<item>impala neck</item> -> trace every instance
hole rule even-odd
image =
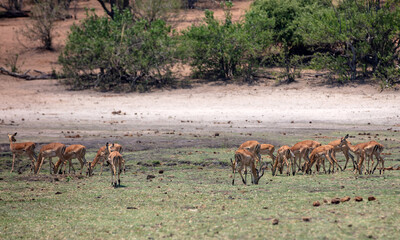
[[[355,151],[357,150],[355,146],[353,146],[350,142],[346,141],[345,143],[348,148],[353,152],[357,152]]]

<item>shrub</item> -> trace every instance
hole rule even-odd
[[[301,17],[303,12],[308,11],[313,11],[314,8],[325,6],[327,1],[321,0],[317,1],[303,0],[256,0],[252,5],[249,12],[246,15],[246,23],[251,23],[254,27],[258,29],[258,34],[260,37],[255,36],[255,40],[262,41],[262,37],[269,35],[267,39],[271,39],[279,53],[274,58],[268,57],[265,59],[275,59],[272,63],[285,68],[285,71],[281,78],[288,83],[292,82],[299,73],[299,68],[302,59],[295,54],[300,49],[306,48],[306,44],[303,39],[302,35],[297,31],[299,26],[298,18]],[[262,45],[265,49],[270,46],[264,42]],[[260,56],[261,58],[265,58],[265,56]]]
[[[44,49],[48,50],[52,50],[53,48],[54,26],[55,22],[60,14],[62,10],[58,4],[52,0],[43,0],[37,2],[33,7],[31,17],[33,22],[20,32],[24,35],[24,36],[33,41],[39,41]]]
[[[146,91],[152,86],[161,86],[172,83],[171,67],[173,63],[175,51],[175,41],[171,34],[171,29],[161,20],[155,20],[151,23],[145,20],[132,21],[133,17],[128,10],[120,12],[114,8],[114,18],[102,17],[97,16],[94,11],[87,13],[87,17],[80,26],[74,25],[68,38],[66,46],[58,61],[62,64],[64,73],[69,78],[64,82],[74,89],[94,87],[104,91],[111,90],[133,90]]]
[[[255,29],[248,25],[241,23],[232,23],[230,9],[232,6],[232,2],[226,2],[224,6],[226,7],[225,12],[225,21],[221,22],[215,19],[212,11],[205,10],[205,16],[204,23],[197,26],[193,25],[187,30],[183,32],[183,41],[187,51],[187,57],[193,72],[196,77],[210,77],[215,79],[219,78],[226,79],[231,79],[236,76],[241,76],[248,80],[252,80],[254,73],[257,68],[256,56],[260,48],[253,40],[254,34],[256,34]]]
[[[339,6],[334,6],[316,11],[307,13],[303,17],[300,26],[303,36],[307,41],[319,46],[323,46],[330,45],[331,51],[315,55],[314,63],[318,63],[317,66],[327,69],[331,72],[331,76],[342,82],[352,81],[372,76],[383,81],[385,86],[391,86],[400,74],[399,69],[395,67],[399,63],[400,21],[400,7],[395,3],[399,1],[388,1],[383,4],[378,1],[367,1],[345,0],[339,2]]]

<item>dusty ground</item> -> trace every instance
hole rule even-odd
[[[77,142],[89,142],[93,145],[101,144],[109,139],[127,142],[139,150],[141,143],[146,143],[144,149],[153,147],[160,143],[170,147],[178,142],[180,146],[192,145],[202,143],[215,146],[236,144],[245,139],[251,138],[248,134],[263,133],[277,133],[289,131],[358,131],[400,129],[400,93],[396,91],[379,91],[379,86],[365,85],[334,87],[323,84],[323,80],[314,77],[313,73],[305,73],[296,84],[276,86],[274,81],[262,82],[252,86],[220,83],[194,84],[191,89],[161,90],[143,94],[137,93],[122,94],[102,93],[91,91],[69,91],[55,80],[25,81],[0,74],[0,137],[0,142],[4,148],[9,140],[5,137],[7,132],[18,132],[18,141],[34,141],[38,142],[59,141],[68,143]],[[57,23],[56,49],[52,52],[34,49],[35,43],[20,39],[25,47],[19,44],[17,30],[29,23],[29,19],[0,19],[0,66],[4,66],[10,56],[16,53],[20,54],[20,68],[22,72],[31,69],[46,71],[60,68],[56,61],[65,41],[69,27],[74,22],[81,20],[84,16],[84,7],[95,7],[100,14],[101,9],[95,0],[80,2],[78,8],[78,20],[71,19]],[[183,28],[202,19],[204,15],[200,9],[181,13],[184,20],[177,27]],[[233,9],[233,18],[238,21],[248,7],[251,1],[238,1]],[[222,9],[214,9],[216,16],[221,18],[223,13]],[[243,136],[235,139],[230,141],[229,136]],[[214,133],[220,133],[219,139]]]

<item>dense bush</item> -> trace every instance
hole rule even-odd
[[[328,1],[324,0],[313,1],[309,0],[256,0],[252,5],[250,10],[246,15],[246,23],[250,23],[258,29],[258,34],[261,38],[265,33],[270,34],[274,47],[273,51],[263,53],[276,55],[272,58],[267,56],[262,56],[268,60],[274,59],[273,64],[277,64],[285,69],[284,73],[280,78],[289,83],[295,80],[298,71],[296,69],[301,62],[301,58],[295,54],[299,49],[306,48],[306,45],[300,32],[298,32],[299,24],[299,18],[302,16],[303,12],[311,12],[315,9],[327,6]],[[269,46],[264,43],[263,45],[265,48]],[[260,39],[256,36],[255,41]]]
[[[175,49],[175,44],[174,40],[171,36],[171,29],[161,20],[155,20],[151,22],[144,20],[133,21],[133,15],[128,11],[120,12],[115,10],[113,19],[106,17],[99,17],[93,12],[88,13],[87,18],[79,25],[74,25],[68,38],[66,46],[62,54],[60,55],[59,60],[63,67],[63,71],[68,78],[65,82],[74,89],[79,89],[91,87],[99,88],[102,90],[135,90],[144,91],[153,86],[161,86],[172,82],[171,68]]]
[[[302,30],[302,35],[308,42],[312,43],[316,46],[322,47],[329,44],[331,51],[316,54],[316,58],[313,61],[313,66],[329,70],[333,79],[336,79],[342,82],[353,81],[357,79],[363,79],[367,77],[374,77],[380,79],[385,87],[392,85],[400,75],[399,68],[395,66],[399,63],[400,23],[400,9],[398,6],[398,1],[387,1],[383,4],[378,1],[370,1],[345,0],[339,2],[338,6],[333,6],[304,14],[301,19],[300,30]]]
[[[187,52],[187,56],[195,76],[200,77],[204,77],[226,79],[230,79],[241,76],[247,81],[251,81],[257,67],[256,59],[262,49],[261,45],[257,44],[253,39],[257,34],[256,29],[247,24],[232,22],[230,10],[232,3],[226,1],[225,21],[221,22],[215,19],[212,11],[205,10],[205,16],[204,23],[200,25],[193,25],[187,30],[183,32],[182,40]],[[268,37],[263,40],[267,41]]]

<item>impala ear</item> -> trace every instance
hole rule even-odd
[[[16,132],[12,135],[15,136],[17,135],[17,132]]]

